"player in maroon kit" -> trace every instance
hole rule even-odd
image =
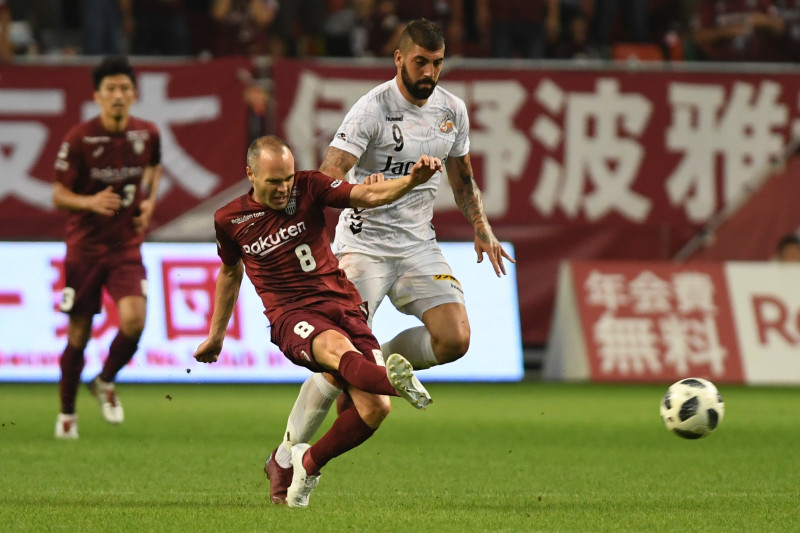
[[[107,57],[93,71],[94,99],[100,108],[100,116],[74,126],[66,136],[55,161],[54,206],[69,212],[66,229],[65,285],[60,307],[69,317],[67,345],[60,360],[61,374],[60,384],[61,412],[58,416],[55,432],[57,438],[78,438],[76,407],[77,392],[84,363],[84,350],[91,336],[93,315],[100,312],[103,287],[116,301],[120,319],[120,329],[110,346],[108,356],[100,373],[88,385],[100,404],[104,418],[112,424],[122,423],[124,416],[114,385],[116,375],[130,360],[136,351],[146,316],[146,274],[141,255],[140,247],[154,210],[161,170],[160,136],[155,124],[130,116],[129,111],[136,99],[136,82],[134,72],[125,57]]]
[[[215,223],[218,251],[222,263],[216,284],[215,305],[208,338],[199,346],[194,356],[199,362],[214,363],[219,355],[245,270],[262,300],[271,328],[271,339],[292,362],[316,372],[326,371],[333,374],[352,400],[344,406],[330,430],[312,446],[302,442],[292,448],[293,477],[285,498],[289,506],[306,507],[310,493],[318,482],[320,469],[330,460],[359,445],[371,436],[389,413],[390,405],[387,395],[403,397],[419,409],[425,409],[432,399],[414,375],[410,363],[398,353],[388,356],[384,367],[379,345],[367,324],[367,309],[354,285],[346,278],[331,250],[324,217],[324,207],[375,207],[391,203],[442,169],[441,160],[422,155],[407,176],[369,184],[353,185],[314,171],[295,171],[293,154],[283,140],[273,136],[255,139],[248,150],[246,171],[253,188],[215,212]]]

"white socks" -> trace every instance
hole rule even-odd
[[[398,353],[407,359],[412,365],[415,370],[425,369],[439,364],[435,356],[431,343],[431,337],[425,326],[419,326],[402,331],[389,341],[381,345],[381,350],[385,358],[394,353]]]
[[[275,457],[276,462],[283,468],[289,468],[291,464],[291,446],[300,443],[308,443],[313,438],[326,416],[332,405],[342,390],[328,382],[321,373],[313,373],[302,385],[295,403],[289,416],[283,442],[278,448]]]

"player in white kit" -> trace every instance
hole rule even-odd
[[[486,217],[469,158],[469,122],[465,102],[437,85],[444,58],[444,39],[441,27],[423,18],[407,24],[394,55],[397,77],[374,88],[351,108],[332,141],[320,171],[336,178],[361,183],[404,176],[422,153],[442,159],[457,204],[474,228],[478,263],[486,252],[498,276],[505,273],[504,258],[514,262],[496,239]],[[400,352],[417,370],[457,360],[465,354],[469,346],[470,330],[461,287],[440,251],[432,224],[433,206],[441,175],[437,175],[394,203],[377,208],[342,210],[337,227],[333,249],[349,279],[354,283],[368,308],[370,325],[380,303],[387,295],[398,310],[418,317],[424,325],[403,331],[380,347],[384,356]],[[285,495],[285,480],[291,481],[291,445],[311,440],[341,390],[321,374],[315,374],[304,383],[290,415],[283,443],[271,454],[265,466],[272,501],[279,504]]]

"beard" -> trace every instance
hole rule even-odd
[[[423,78],[415,82],[412,81],[404,63],[401,68],[401,79],[405,87],[412,97],[418,100],[425,100],[431,95],[437,84],[435,80],[428,78]],[[421,86],[426,83],[430,86]]]

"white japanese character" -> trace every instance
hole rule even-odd
[[[671,288],[670,284],[649,271],[644,271],[629,283],[629,292],[633,301],[633,310],[639,313],[655,313],[669,311],[671,308]]]
[[[601,361],[601,371],[607,374],[616,371],[622,374],[636,373],[641,374],[647,371],[655,373],[660,371],[662,367],[658,357],[659,353],[657,345],[658,338],[653,329],[653,321],[648,318],[619,318],[610,313],[606,313],[595,323],[593,332],[594,338],[599,347],[599,354]]]
[[[780,84],[765,80],[759,86],[758,94],[754,98],[755,88],[753,84],[741,82],[734,83],[727,107],[723,107],[725,100],[724,88],[720,86],[677,83],[669,85],[669,99],[673,114],[673,121],[667,132],[666,141],[668,149],[685,154],[680,163],[666,182],[666,189],[672,205],[685,206],[687,217],[693,222],[703,222],[717,210],[716,199],[717,156],[723,157],[723,197],[726,204],[733,200],[762,167],[766,168],[772,158],[781,152],[784,142],[782,135],[774,130],[788,123],[788,108],[779,102]]]
[[[621,274],[604,274],[597,271],[592,271],[587,277],[585,284],[585,289],[587,293],[586,300],[589,304],[603,307],[609,310],[613,311],[628,303],[628,297],[625,291],[625,277]]]
[[[548,215],[558,204],[569,217],[574,218],[583,210],[588,220],[596,220],[614,211],[629,219],[639,222],[647,218],[652,205],[651,200],[633,191],[631,187],[639,171],[644,152],[640,143],[631,138],[640,136],[648,122],[652,109],[652,103],[640,93],[620,94],[618,79],[602,79],[597,80],[595,93],[571,93],[564,99],[547,79],[545,90],[537,90],[536,96],[550,110],[560,109],[559,105],[565,105],[564,168],[559,172],[555,159],[544,157],[540,178],[532,198],[534,205]],[[550,118],[542,116],[534,123],[532,134],[551,150],[559,133]],[[588,182],[591,186],[590,192],[586,192]]]

